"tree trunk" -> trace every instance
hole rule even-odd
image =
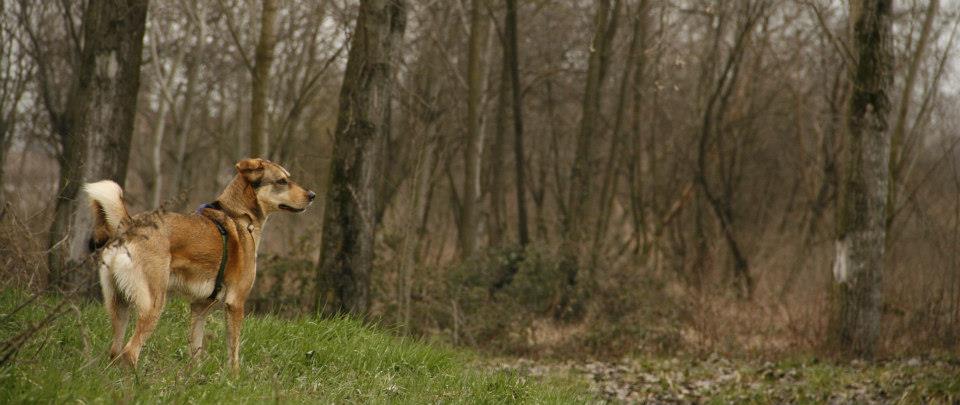
[[[277,5],[276,0],[263,0],[259,41],[255,53],[255,63],[252,80],[251,116],[250,156],[267,158],[268,154],[268,147],[269,143],[266,131],[267,101],[270,85],[269,75],[274,56],[274,50],[276,43],[275,20]]]
[[[756,23],[764,14],[768,3],[762,1],[746,3],[741,16],[742,22],[738,29],[733,47],[727,56],[719,76],[713,82],[703,113],[699,130],[698,150],[695,180],[719,224],[720,230],[732,257],[734,285],[739,298],[746,299],[752,298],[754,281],[750,273],[748,260],[739,243],[733,228],[733,209],[730,194],[722,185],[720,191],[712,190],[708,177],[707,156],[710,146],[724,137],[725,112],[729,109],[730,100],[735,91],[741,72],[742,61]],[[717,22],[718,36],[722,31],[722,22]],[[704,78],[713,76],[705,72]],[[718,146],[718,154],[724,153]],[[714,45],[718,46],[719,42],[714,41]]]
[[[154,132],[152,150],[152,165],[154,177],[151,187],[151,200],[150,207],[155,209],[160,207],[161,201],[163,178],[162,162],[163,140],[166,127],[166,122],[170,104],[165,97],[161,96],[159,102],[159,110],[157,113],[157,119],[154,128]]]
[[[49,233],[48,250],[48,269],[47,284],[56,288],[65,287],[63,279],[70,253],[69,242],[71,223],[76,221],[74,215],[80,205],[77,201],[81,183],[84,181],[83,168],[82,164],[85,160],[86,150],[86,134],[71,134],[68,125],[61,124],[58,133],[61,149],[57,157],[59,168],[59,179],[53,220]]]
[[[516,0],[507,0],[506,21],[506,29],[507,45],[505,49],[505,56],[509,61],[510,76],[512,91],[512,103],[514,131],[515,178],[517,190],[516,194],[518,211],[518,241],[521,246],[526,246],[529,241],[529,237],[526,202],[525,157],[523,136],[522,93],[519,71],[519,47],[517,37],[517,9]]]
[[[483,14],[484,0],[472,0],[470,36],[467,60],[467,84],[468,88],[467,103],[467,130],[464,151],[464,160],[465,172],[461,219],[462,223],[460,230],[460,245],[462,256],[466,258],[472,256],[476,248],[478,237],[480,192],[480,176],[481,154],[483,142],[482,129],[482,100],[485,83],[483,58],[486,54],[490,26],[488,18]]]
[[[377,203],[376,189],[383,174],[380,165],[390,126],[389,116],[395,48],[402,39],[405,26],[406,4],[405,0],[362,0],[353,34],[344,78],[341,89],[339,112],[336,128],[330,181],[326,198],[321,252],[318,266],[317,307],[332,312],[347,312],[362,316],[368,313],[371,297],[371,276],[374,256],[375,214]]]
[[[633,234],[636,241],[636,248],[638,252],[644,248],[647,242],[646,221],[646,207],[644,199],[644,179],[643,162],[651,163],[652,159],[646,159],[645,152],[652,153],[644,148],[643,119],[642,115],[645,98],[645,90],[647,62],[647,42],[650,8],[648,0],[641,0],[637,7],[637,14],[633,34],[637,42],[636,67],[634,71],[633,84],[631,88],[633,97],[631,131],[629,150],[630,154],[626,170],[632,222],[633,222]],[[648,122],[647,127],[652,129],[653,124]],[[650,173],[651,179],[654,173]]]
[[[595,266],[610,219],[614,199],[617,193],[617,189],[620,158],[625,152],[627,144],[623,139],[625,135],[624,130],[628,91],[631,87],[631,72],[635,69],[642,71],[643,67],[642,63],[637,63],[639,55],[642,51],[642,38],[645,29],[644,25],[645,21],[641,17],[646,7],[645,0],[638,5],[638,15],[634,18],[633,31],[620,82],[621,87],[619,92],[613,128],[611,134],[602,177],[599,198],[599,205],[595,222],[591,253],[591,263]],[[642,74],[638,73],[633,76],[642,79]],[[641,83],[633,83],[634,88]]]
[[[591,256],[583,242],[587,241],[589,236],[587,214],[593,208],[588,206],[594,193],[593,180],[594,148],[599,130],[602,89],[609,58],[609,51],[615,32],[617,16],[622,1],[617,0],[611,11],[611,0],[597,0],[597,10],[594,20],[594,32],[589,51],[589,57],[582,103],[582,113],[579,132],[577,136],[573,166],[571,171],[566,210],[561,221],[562,239],[562,267],[565,273],[565,286],[554,312],[556,318],[575,318],[582,314],[582,307],[574,297],[579,280],[579,268],[586,265],[592,273],[593,267],[580,258]]]
[[[83,17],[83,44],[64,114],[54,123],[62,148],[59,186],[53,224],[50,232],[48,261],[50,273],[49,280],[60,287],[68,259],[79,260],[86,254],[88,236],[92,229],[91,216],[88,209],[77,209],[79,185],[86,180],[110,179],[123,186],[125,180],[135,116],[139,85],[142,47],[148,0],[127,0],[123,1],[91,0],[85,10]],[[81,283],[93,283],[93,272],[74,272],[82,277]]]
[[[841,353],[861,357],[870,357],[874,352],[880,329],[881,307],[881,285],[885,238],[885,215],[889,169],[888,162],[890,143],[887,118],[890,108],[888,91],[892,83],[893,66],[891,0],[858,0],[852,2],[850,15],[852,19],[854,65],[850,72],[853,89],[848,110],[845,148],[847,153],[841,189],[835,261],[833,265],[834,283],[828,334],[829,344]]]
[[[598,6],[594,22],[594,33],[591,45],[582,104],[582,114],[571,175],[571,180],[567,215],[563,219],[563,226],[566,239],[575,247],[586,237],[586,225],[584,213],[589,210],[588,205],[590,197],[593,193],[593,170],[594,148],[600,120],[600,103],[603,85],[609,57],[609,50],[614,31],[617,10],[621,7],[618,0],[611,16],[611,7],[610,0],[597,0]]]
[[[489,173],[491,179],[490,190],[490,198],[489,243],[493,246],[501,246],[503,242],[503,236],[505,227],[506,203],[505,199],[506,179],[504,168],[503,169],[508,115],[507,111],[508,105],[507,97],[510,90],[509,65],[506,55],[506,46],[505,39],[501,38],[501,46],[504,47],[497,92],[496,121],[493,133],[493,140],[490,154]]]

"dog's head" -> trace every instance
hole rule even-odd
[[[258,203],[266,213],[281,210],[293,212],[302,212],[311,204],[316,197],[315,193],[297,184],[290,179],[290,173],[280,165],[260,158],[253,159],[243,159],[236,164],[237,171],[254,190]]]

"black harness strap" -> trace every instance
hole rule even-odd
[[[203,210],[206,208],[220,210],[219,202],[215,202],[211,204],[203,204],[198,208],[197,213],[209,219],[214,223],[222,237],[222,252],[221,259],[213,291],[207,299],[214,302],[223,286],[225,268],[228,258],[228,233],[221,223],[208,216],[202,215]]]

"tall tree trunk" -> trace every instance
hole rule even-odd
[[[83,32],[83,44],[63,116],[54,123],[61,142],[60,178],[53,224],[50,231],[48,263],[50,272],[49,279],[55,285],[61,285],[68,260],[79,260],[85,254],[92,225],[88,209],[77,209],[79,185],[86,179],[109,179],[123,185],[125,180],[139,87],[142,46],[148,0],[127,0],[123,1],[91,0],[86,7],[82,20]],[[74,272],[83,275],[81,282],[92,282],[92,272]]]
[[[362,316],[368,313],[371,297],[371,276],[374,256],[375,216],[377,204],[376,188],[382,175],[380,163],[390,127],[389,117],[395,49],[402,38],[405,27],[407,6],[405,0],[362,0],[360,6],[340,95],[340,105],[336,128],[330,181],[326,198],[321,251],[318,266],[317,307],[333,312],[347,312]]]
[[[467,130],[464,151],[464,160],[465,172],[460,231],[460,245],[462,256],[466,259],[474,254],[477,245],[479,220],[481,152],[483,143],[482,128],[482,100],[485,87],[484,63],[490,28],[489,20],[483,13],[485,7],[484,0],[472,0],[470,36],[467,60],[467,84],[468,88],[467,103]]]
[[[596,200],[589,199],[593,195],[594,174],[592,168],[594,157],[594,144],[597,140],[600,116],[602,89],[608,63],[611,44],[615,33],[616,23],[621,1],[617,0],[611,11],[611,0],[597,0],[597,10],[594,20],[594,32],[589,51],[589,57],[582,103],[582,113],[579,132],[577,136],[573,166],[570,175],[566,209],[561,222],[562,238],[562,267],[565,273],[565,286],[554,312],[555,317],[568,318],[580,316],[582,307],[574,298],[579,277],[579,268],[586,265],[592,273],[593,267],[580,260],[585,255],[587,247],[582,244],[589,239],[588,223],[586,215],[592,207],[587,206]]]
[[[159,109],[157,113],[157,119],[155,124],[151,157],[152,157],[153,180],[151,184],[150,201],[150,207],[155,209],[160,207],[161,201],[163,178],[162,159],[163,161],[163,140],[166,128],[166,122],[170,104],[165,97],[161,96],[159,102]]]
[[[490,245],[499,246],[503,244],[503,235],[505,231],[506,202],[505,198],[506,184],[506,173],[503,169],[508,115],[508,92],[510,91],[509,62],[506,56],[506,48],[505,38],[500,38],[504,56],[501,59],[501,66],[498,85],[496,113],[489,167],[491,181],[490,188],[490,212],[489,231]]]
[[[515,179],[517,192],[516,192],[518,215],[518,241],[521,246],[526,246],[529,242],[529,236],[526,203],[525,157],[523,135],[524,131],[523,118],[522,90],[519,71],[519,54],[517,18],[517,7],[516,0],[507,0],[506,21],[506,29],[507,45],[505,49],[505,56],[509,62],[510,76],[512,92],[512,104],[514,131]]]
[[[582,104],[582,114],[576,146],[567,206],[568,211],[563,220],[563,226],[566,239],[573,243],[573,248],[587,236],[586,224],[584,214],[589,210],[588,206],[590,197],[593,193],[593,169],[594,147],[600,121],[600,103],[605,75],[609,58],[609,49],[613,38],[617,12],[620,6],[620,0],[616,2],[611,16],[611,0],[597,0],[598,7],[594,20],[594,32],[591,45]]]
[[[277,0],[263,0],[259,40],[255,52],[255,64],[253,69],[252,86],[250,133],[250,156],[267,158],[269,141],[266,131],[267,103],[270,86],[269,74],[274,57],[274,50],[276,42],[275,19],[277,8]]]
[[[646,1],[642,1],[638,6],[637,15],[634,19],[630,44],[622,72],[613,129],[610,138],[601,183],[598,214],[594,228],[591,253],[591,263],[595,266],[610,219],[614,199],[617,193],[619,166],[620,159],[626,152],[624,139],[628,91],[631,87],[631,71],[636,70],[642,71],[643,67],[642,62],[636,63],[642,50],[645,21],[642,16],[646,7]],[[636,78],[642,79],[642,73],[635,73]],[[637,87],[641,83],[633,83],[633,87]],[[638,122],[640,117],[634,117]]]
[[[641,0],[637,7],[637,12],[633,35],[637,42],[636,67],[634,71],[632,90],[633,101],[631,129],[632,135],[629,145],[630,157],[626,167],[628,189],[630,201],[631,217],[633,224],[633,234],[636,241],[636,248],[638,252],[645,249],[647,243],[646,220],[646,207],[644,199],[644,169],[642,164],[647,161],[648,165],[652,159],[645,159],[645,152],[651,152],[645,149],[643,129],[644,128],[642,115],[645,96],[645,90],[647,58],[646,54],[650,7],[648,0]],[[647,128],[652,128],[652,123],[647,123]]]
[[[733,48],[729,51],[719,76],[713,82],[703,113],[699,130],[697,161],[695,180],[719,224],[721,233],[733,259],[733,274],[737,295],[743,299],[751,299],[755,282],[750,274],[748,260],[739,243],[733,228],[733,209],[730,195],[722,186],[720,191],[712,190],[708,177],[707,156],[710,146],[724,136],[725,111],[727,111],[741,75],[742,61],[756,23],[764,14],[769,3],[763,0],[745,3]],[[722,22],[718,22],[716,30],[721,31]],[[723,153],[718,146],[718,154]],[[705,78],[713,75],[704,74]],[[709,85],[705,80],[703,85]]]
[[[853,42],[854,65],[850,72],[853,86],[847,119],[846,159],[841,187],[835,262],[833,266],[834,281],[828,334],[829,344],[835,349],[847,355],[870,357],[874,352],[880,329],[881,307],[881,285],[885,238],[885,215],[889,169],[888,162],[890,143],[887,118],[890,108],[888,92],[892,82],[893,55],[892,50],[892,0],[857,0],[851,2],[850,17],[853,21]]]
[[[64,287],[65,281],[63,279],[70,253],[69,242],[71,223],[75,221],[74,214],[81,205],[77,203],[80,186],[84,180],[83,168],[86,152],[86,135],[72,135],[66,122],[54,125],[60,126],[57,133],[61,148],[57,156],[59,171],[58,191],[56,197],[53,221],[50,228],[48,246],[48,271],[47,284],[56,287]]]

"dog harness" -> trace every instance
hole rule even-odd
[[[214,288],[207,300],[215,301],[223,285],[225,268],[228,258],[228,235],[226,230],[221,223],[208,216],[202,215],[203,210],[209,208],[209,209],[220,210],[219,202],[212,203],[207,203],[203,204],[197,209],[196,213],[209,219],[214,223],[222,237],[222,253],[219,267],[215,282]]]

